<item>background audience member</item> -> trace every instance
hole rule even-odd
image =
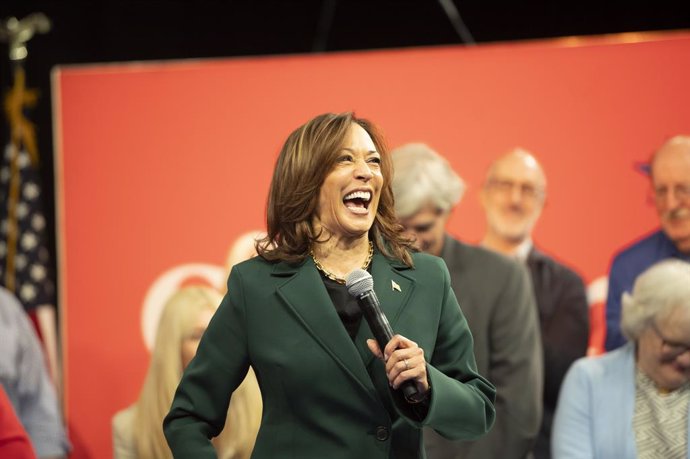
[[[258,241],[262,240],[266,235],[266,231],[257,230],[253,230],[242,234],[235,239],[227,253],[225,265],[228,277],[233,267],[236,264],[251,258],[257,255],[256,246]]]
[[[406,230],[416,238],[416,246],[423,251],[443,258],[450,272],[452,287],[471,330],[478,370],[494,384],[497,390],[495,426],[488,435],[474,442],[453,443],[426,429],[425,436],[428,458],[433,459],[450,458],[505,459],[526,457],[532,448],[541,418],[542,380],[542,356],[536,307],[528,275],[524,267],[488,250],[463,243],[446,234],[445,226],[452,208],[460,201],[465,187],[464,183],[445,160],[425,144],[414,143],[401,146],[392,152],[395,173],[393,183],[396,212]]]
[[[539,218],[545,202],[546,190],[546,177],[538,161],[528,152],[518,148],[496,160],[490,167],[480,196],[482,206],[486,213],[487,229],[481,245],[527,264],[530,273],[539,313],[544,362],[543,420],[534,451],[536,459],[550,458],[550,441],[551,427],[561,384],[567,370],[576,359],[586,355],[589,335],[588,306],[585,287],[581,278],[573,271],[536,248],[530,236]]]
[[[35,459],[35,454],[27,434],[16,415],[13,407],[2,386],[0,384],[0,457],[4,458],[19,459]]]
[[[555,418],[552,442],[554,459],[581,458],[614,458],[627,459],[642,458],[687,459],[689,434],[688,413],[690,392],[690,264],[679,260],[666,260],[654,265],[639,276],[635,282],[632,295],[624,294],[623,301],[621,329],[630,342],[620,348],[601,356],[579,359],[567,373],[561,392]]]
[[[620,302],[623,293],[630,290],[636,277],[649,266],[662,259],[675,258],[690,261],[690,136],[680,135],[671,138],[660,147],[653,155],[650,162],[650,176],[654,203],[660,220],[661,228],[625,249],[615,256],[610,269],[608,295],[606,306],[606,318],[607,328],[605,349],[611,350],[623,345],[626,341],[620,330]]]
[[[13,294],[0,286],[0,381],[32,443],[37,456],[41,458],[65,457],[70,448],[63,424],[55,389],[50,379],[39,340],[22,306]]]
[[[174,393],[184,369],[194,357],[199,341],[222,298],[219,292],[207,287],[191,286],[182,288],[167,301],[160,318],[150,364],[138,401],[133,405],[117,413],[113,419],[114,458],[118,459],[135,458],[168,458],[172,456],[163,435],[162,422],[171,405]],[[250,369],[245,380],[233,394],[226,421],[226,430],[214,441],[219,457],[229,459],[248,459],[251,453],[261,417],[261,400],[256,381]]]

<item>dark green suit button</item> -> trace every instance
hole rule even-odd
[[[389,437],[389,429],[383,426],[378,426],[376,429],[376,439],[380,441],[386,441]]]

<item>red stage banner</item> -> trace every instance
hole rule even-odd
[[[613,251],[658,225],[654,210],[647,202],[648,181],[635,167],[670,135],[690,132],[690,33],[633,35],[466,47],[443,47],[317,55],[60,67],[54,73],[59,260],[66,411],[75,458],[99,458],[111,456],[111,416],[135,401],[144,378],[154,325],[163,302],[175,287],[195,279],[224,288],[226,258],[234,241],[246,232],[263,229],[266,197],[273,165],[282,142],[293,129],[318,113],[353,110],[381,125],[392,147],[411,141],[425,142],[446,156],[470,187],[450,221],[450,231],[469,243],[480,240],[485,226],[477,195],[488,164],[514,145],[529,149],[541,160],[549,180],[548,201],[534,235],[537,245],[577,269],[591,286],[592,304],[601,303],[609,263]]]

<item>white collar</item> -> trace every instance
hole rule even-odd
[[[533,242],[529,236],[516,248],[512,254],[514,258],[523,263],[527,261],[528,256],[533,246]]]

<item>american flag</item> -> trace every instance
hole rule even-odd
[[[41,190],[38,169],[38,156],[35,127],[26,117],[24,113],[25,108],[36,106],[38,91],[26,88],[26,80],[23,67],[19,66],[15,68],[14,83],[4,100],[4,109],[9,125],[10,141],[4,151],[0,168],[0,248],[0,284],[4,286],[18,297],[28,312],[41,305],[55,305],[55,287],[50,270],[50,257],[46,245],[46,220],[43,212]]]
[[[46,244],[46,219],[43,212],[40,179],[36,166],[32,163],[29,153],[23,149],[19,150],[9,143],[4,151],[0,175],[0,200],[3,204],[0,210],[0,283],[17,295],[27,311],[44,304],[55,305],[55,288],[50,269],[50,256]]]

